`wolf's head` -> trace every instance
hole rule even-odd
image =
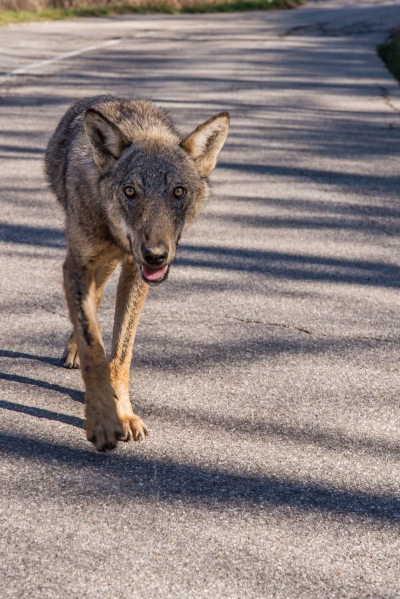
[[[101,174],[102,199],[107,219],[107,225],[117,243],[126,251],[132,252],[144,280],[153,285],[165,281],[182,232],[196,219],[209,193],[207,177],[216,164],[217,157],[227,137],[229,126],[229,113],[219,113],[201,125],[183,140],[164,113],[149,102],[144,101],[133,106],[131,112],[126,110],[115,117],[100,109],[88,109],[85,114],[85,131],[93,152],[94,161]]]

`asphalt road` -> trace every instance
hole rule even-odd
[[[295,11],[186,16],[140,16],[36,24],[0,29],[0,247],[1,251],[0,402],[0,598],[259,599],[400,598],[399,537],[399,253],[400,215],[399,194],[400,90],[374,51],[393,25],[400,25],[400,2],[327,0]],[[112,454],[97,454],[83,432],[83,389],[80,372],[61,369],[60,356],[70,329],[61,285],[61,267],[65,250],[62,213],[44,185],[41,166],[44,147],[59,118],[74,98],[101,93],[150,96],[170,111],[185,133],[222,109],[231,111],[232,129],[213,177],[213,196],[199,220],[187,234],[167,284],[150,292],[139,328],[131,377],[131,395],[135,410],[147,423],[151,436],[139,446],[120,444]],[[109,345],[116,277],[109,284],[100,319]]]

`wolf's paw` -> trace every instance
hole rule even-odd
[[[78,354],[78,350],[76,342],[75,342],[73,334],[71,334],[64,351],[62,357],[63,367],[70,369],[80,369],[80,362]]]
[[[118,441],[124,438],[125,433],[124,428],[114,408],[109,410],[105,413],[99,406],[86,404],[86,429],[87,439],[94,444],[95,448],[99,451],[108,451],[115,448]]]
[[[123,435],[120,440],[127,442],[133,442],[131,441],[139,442],[143,441],[148,434],[148,430],[142,420],[138,416],[135,415],[121,419],[124,431]]]

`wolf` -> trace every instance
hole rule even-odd
[[[166,282],[181,235],[196,219],[209,195],[208,175],[215,166],[218,154],[227,138],[230,121],[229,113],[221,112],[200,125],[187,138],[181,135],[166,112],[147,99],[126,99],[113,96],[96,96],[79,100],[69,108],[59,123],[47,146],[44,162],[45,174],[50,188],[65,211],[67,253],[63,268],[64,285],[69,314],[73,329],[62,357],[64,368],[81,368],[85,389],[85,424],[87,437],[100,452],[114,449],[119,441],[142,441],[148,434],[145,424],[133,411],[129,395],[129,376],[134,340],[140,316],[149,287]],[[117,291],[110,362],[108,362],[97,315],[106,282],[120,262],[122,266]]]

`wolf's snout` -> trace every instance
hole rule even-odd
[[[168,257],[168,250],[165,245],[161,244],[153,247],[148,247],[144,246],[142,249],[142,255],[145,262],[148,266],[155,268],[159,268],[164,265]]]
[[[149,284],[152,285],[158,284],[166,280],[168,275],[169,267],[166,263],[170,254],[165,244],[159,244],[156,246],[142,246],[142,255],[144,263],[140,268],[142,279]]]
[[[169,267],[166,263],[168,259],[169,252],[167,246],[160,242],[158,245],[152,246],[142,246],[142,254],[144,263],[140,268],[143,280],[150,285],[156,285],[167,279]]]

